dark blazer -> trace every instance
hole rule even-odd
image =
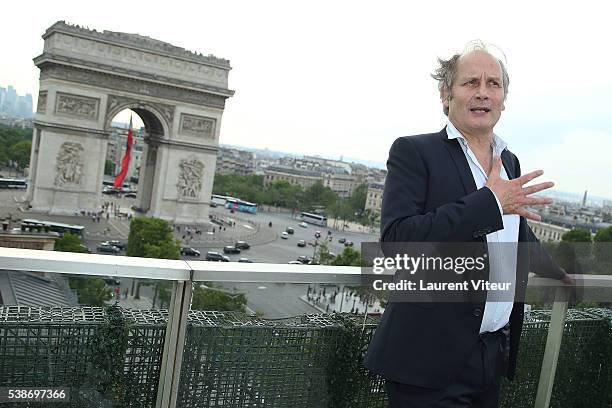
[[[446,128],[438,133],[398,138],[392,145],[387,163],[388,172],[384,188],[381,215],[381,242],[486,242],[486,235],[503,228],[503,223],[494,194],[487,187],[477,190],[469,165],[457,139],[448,139]],[[444,388],[457,376],[470,354],[478,344],[479,333],[485,305],[485,301],[474,303],[388,303],[364,360],[365,367],[389,380],[412,385],[431,388]],[[538,243],[525,219],[521,216],[519,226],[519,242],[534,242],[527,250],[519,250],[517,263],[516,290],[518,300],[524,298],[529,269],[542,276],[562,279],[566,273],[556,265]],[[519,341],[522,328],[524,303],[516,300],[510,318],[510,352],[507,375],[511,379],[515,372]],[[505,149],[501,160],[510,179],[520,176],[520,166],[517,157]]]

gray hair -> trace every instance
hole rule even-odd
[[[452,97],[452,86],[455,78],[457,62],[461,56],[473,51],[480,51],[488,54],[494,57],[500,65],[502,73],[502,79],[504,95],[504,102],[507,96],[509,84],[509,76],[504,63],[505,55],[501,49],[493,45],[489,45],[480,40],[469,41],[462,53],[453,55],[449,60],[438,58],[439,67],[431,74],[432,78],[438,81],[438,87],[439,91],[446,91],[450,100]],[[502,54],[503,60],[492,54],[491,46]],[[443,110],[444,114],[448,116],[448,108],[444,106]]]

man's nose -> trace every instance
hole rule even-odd
[[[488,89],[485,82],[483,81],[482,80],[478,88],[477,89],[476,98],[481,99],[488,99]]]

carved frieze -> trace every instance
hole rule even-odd
[[[215,119],[211,118],[181,113],[180,122],[179,133],[186,135],[196,136],[214,140],[215,130]]]
[[[37,107],[37,112],[40,113],[44,113],[46,112],[47,98],[47,91],[40,91],[38,96]]]
[[[177,189],[179,198],[195,199],[199,198],[202,187],[202,183],[204,175],[204,164],[194,157],[183,159],[179,162],[179,172],[177,185]]]
[[[71,67],[61,65],[49,64],[41,68],[40,80],[43,80],[52,78],[89,85],[94,84],[98,87],[105,88],[176,101],[223,109],[225,105],[225,97],[218,95],[164,85],[137,79],[129,78]]]
[[[97,120],[100,100],[96,98],[92,98],[83,96],[64,93],[57,93],[56,100],[56,113],[59,114],[91,120]]]
[[[83,146],[80,143],[68,141],[62,144],[59,150],[56,160],[56,175],[54,183],[55,186],[60,187],[67,185],[79,186],[81,181],[83,166],[83,159],[82,154],[84,150]]]

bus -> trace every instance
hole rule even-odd
[[[242,212],[245,212],[253,214],[257,214],[257,204],[234,198],[227,197],[225,206],[226,208]]]
[[[326,216],[318,214],[303,212],[302,211],[301,216],[302,221],[312,224],[326,227],[327,225],[327,220]]]
[[[225,206],[227,202],[227,196],[225,196],[213,194],[212,196],[211,194],[211,203],[214,203],[218,205]]]
[[[23,189],[27,188],[27,184],[26,180],[20,179],[0,178],[0,188],[7,189]]]
[[[33,219],[24,219],[21,223],[22,227],[31,228],[37,228],[50,231],[57,232],[62,236],[68,232],[75,235],[82,236],[85,227],[80,225],[74,225],[62,223],[48,221],[44,221]]]

